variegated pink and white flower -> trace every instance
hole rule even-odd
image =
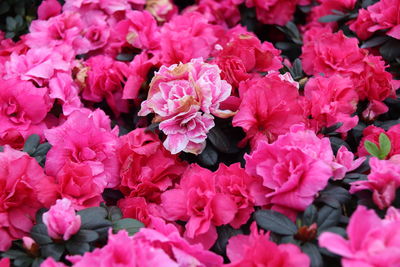
[[[206,63],[200,58],[196,59],[192,59],[189,63],[183,64],[175,64],[168,67],[162,66],[151,82],[147,100],[143,102],[139,115],[144,116],[155,112],[154,122],[160,122],[160,129],[168,136],[163,145],[174,154],[183,151],[196,154],[201,153],[205,146],[208,131],[214,126],[213,117],[212,115],[223,118],[229,117],[236,114],[230,110],[220,110],[220,103],[227,99],[231,93],[231,85],[226,81],[221,79],[219,66]]]

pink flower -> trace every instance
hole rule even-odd
[[[146,10],[159,22],[169,21],[178,11],[178,7],[174,5],[172,0],[147,0],[146,3]]]
[[[72,262],[76,267],[100,265],[113,266],[135,266],[139,265],[145,267],[170,267],[187,266],[191,265],[196,266],[204,266],[217,267],[222,266],[222,258],[219,256],[203,249],[200,245],[191,245],[179,235],[179,233],[173,225],[164,223],[161,219],[155,219],[153,225],[154,229],[143,228],[136,234],[132,237],[129,237],[126,231],[122,230],[113,236],[110,231],[107,245],[100,249],[96,249],[92,252],[88,252],[81,256],[67,256],[68,260]]]
[[[44,0],[40,5],[38,8],[38,18],[41,20],[45,20],[49,18],[57,15],[61,13],[61,10],[62,8],[60,4],[57,0]]]
[[[364,206],[359,206],[353,214],[348,225],[347,230],[348,239],[345,239],[337,234],[326,232],[319,237],[319,245],[338,255],[342,256],[342,265],[345,267],[368,266],[396,266],[400,264],[400,221],[394,220],[380,219],[373,210],[367,210]]]
[[[334,33],[328,28],[312,28],[304,33],[304,46],[302,47],[303,53],[301,56],[304,70],[307,74],[317,74],[322,73],[328,77],[338,74],[344,77],[348,77],[352,80],[360,100],[373,100],[382,101],[387,98],[395,95],[396,83],[393,79],[392,75],[385,70],[385,63],[381,57],[369,55],[367,50],[359,48],[357,38],[347,38],[341,31]]]
[[[357,19],[350,23],[350,24],[349,28],[356,33],[358,37],[362,40],[366,40],[367,39],[373,35],[373,32],[368,31],[369,28],[375,24],[372,20],[370,12],[369,12],[365,9],[360,9],[358,14]]]
[[[157,25],[155,18],[147,11],[138,11],[130,11],[126,13],[126,19],[119,21],[115,28],[116,37],[121,40],[122,43],[126,43],[135,48],[146,50],[156,50],[160,49],[160,31]]]
[[[5,251],[9,249],[13,240],[20,239],[28,234],[35,222],[35,214],[40,208],[50,206],[55,200],[56,194],[56,190],[53,178],[45,175],[43,170],[34,158],[29,157],[26,153],[14,150],[5,145],[4,152],[0,153],[0,241],[0,251]]]
[[[260,190],[261,186],[261,179],[248,175],[243,168],[241,168],[239,163],[237,163],[229,166],[229,167],[221,163],[218,170],[214,172],[217,191],[227,195],[235,202],[237,209],[235,216],[230,223],[234,228],[238,228],[247,222],[251,214],[254,210],[254,204],[257,199],[264,196],[262,190]]]
[[[52,257],[48,257],[45,261],[42,262],[40,266],[43,267],[65,267],[68,266],[63,263],[61,262],[56,262]]]
[[[117,206],[120,208],[124,218],[132,218],[138,220],[144,224],[145,226],[149,226],[151,223],[149,208],[145,199],[146,198],[140,197],[127,197],[118,201]]]
[[[335,74],[350,73],[361,74],[364,69],[364,65],[363,60],[367,52],[367,51],[359,48],[357,38],[348,38],[340,31],[333,34],[330,28],[315,27],[305,32],[303,39],[304,39],[304,44],[302,48],[303,52],[301,56],[304,71],[309,75],[323,73],[329,76]]]
[[[222,71],[221,75],[223,79],[225,79],[235,87],[238,87],[240,82],[248,79],[258,72],[264,72],[274,70],[279,70],[282,66],[280,55],[280,51],[274,48],[272,44],[268,42],[261,43],[257,37],[250,33],[244,34],[228,34],[230,39],[228,43],[224,45],[217,55],[216,62]]]
[[[118,151],[118,158],[121,165],[121,169],[120,173],[121,179],[120,190],[126,195],[132,197],[144,197],[149,201],[159,201],[159,195],[173,185],[180,177],[186,168],[186,164],[182,162],[176,157],[170,154],[162,145],[156,134],[150,132],[146,132],[145,129],[138,128],[125,135],[120,138],[120,145]]]
[[[82,54],[88,52],[90,49],[90,42],[82,36],[83,26],[79,13],[71,12],[64,12],[57,16],[52,17],[47,20],[34,20],[29,27],[30,33],[26,35],[26,43],[30,48],[51,47],[51,48],[58,47],[74,51],[75,54]]]
[[[337,154],[333,164],[334,172],[334,179],[338,180],[344,178],[345,174],[356,169],[364,162],[366,158],[365,157],[361,157],[355,160],[354,159],[354,154],[348,150],[345,146],[341,146],[337,152]]]
[[[381,133],[385,133],[388,137],[391,143],[391,149],[389,153],[386,158],[387,159],[388,159],[395,155],[400,154],[400,125],[396,125],[392,126],[389,130],[385,132],[385,130],[381,128],[377,127],[373,125],[370,125],[363,130],[363,137],[358,148],[358,152],[359,156],[365,156],[370,155],[368,151],[365,148],[365,141],[369,141],[375,144],[379,147],[379,136]]]
[[[344,123],[336,132],[346,133],[358,124],[358,116],[352,116],[356,111],[358,100],[358,94],[354,89],[352,80],[348,78],[344,78],[338,75],[334,75],[327,78],[319,76],[310,79],[305,86],[304,94],[309,106],[309,113],[311,117],[310,125],[317,131],[321,130],[324,127],[330,127],[337,123]]]
[[[269,232],[265,234],[263,231],[258,232],[256,224],[254,222],[251,226],[251,232],[249,236],[243,235],[238,235],[230,238],[227,247],[227,254],[231,262],[227,267],[254,266],[265,266],[278,267],[282,266],[293,267],[306,267],[310,265],[310,258],[300,250],[300,248],[292,244],[284,244],[278,245],[271,241]]]
[[[51,238],[55,239],[59,239],[68,240],[73,235],[79,231],[81,224],[81,219],[80,215],[76,215],[75,211],[70,200],[65,198],[57,200],[56,204],[52,206],[49,210],[43,214],[43,221],[47,228],[48,233]]]
[[[10,267],[10,258],[2,258],[0,261],[0,267]]]
[[[232,123],[234,126],[243,128],[246,134],[246,140],[250,139],[253,149],[257,140],[267,140],[271,142],[275,140],[280,135],[287,133],[292,125],[305,121],[304,112],[297,87],[290,82],[282,80],[277,73],[272,73],[260,79],[256,80],[251,80],[241,84],[240,89],[242,101],[238,112],[235,116]]]
[[[305,130],[301,127],[292,127],[291,132],[281,136],[273,143],[269,144],[264,141],[260,141],[256,149],[249,155],[245,155],[246,163],[246,170],[249,174],[262,178],[263,189],[266,191],[263,199],[255,205],[266,205],[294,219],[297,212],[305,210],[307,206],[311,204],[319,191],[325,188],[329,179],[333,174],[332,164],[333,158],[333,153],[331,149],[329,139],[326,138],[320,139],[311,130]]]
[[[307,26],[311,24],[316,26],[321,24],[326,25],[325,23],[322,23],[317,20],[321,18],[328,15],[332,15],[334,10],[346,13],[353,10],[357,1],[355,0],[319,0],[320,4],[313,7],[309,16],[311,22],[309,22]],[[327,24],[332,27],[332,28],[337,27],[337,22],[331,22]]]
[[[232,27],[238,24],[240,20],[240,14],[238,6],[234,2],[233,0],[200,0],[197,5],[193,5],[186,8],[183,12],[198,12],[202,14],[210,23],[227,27]]]
[[[12,141],[11,145],[16,144],[14,141],[19,139],[23,141],[27,137],[32,134],[37,134],[43,137],[43,132],[47,127],[45,121],[45,119],[52,106],[52,103],[48,95],[47,88],[36,88],[31,82],[23,81],[15,79],[5,80],[0,79],[0,145],[8,144],[10,140]],[[17,137],[12,139],[11,136]]]
[[[82,95],[83,99],[98,103],[105,99],[110,107],[117,116],[122,112],[128,113],[129,109],[127,101],[122,99],[123,88],[123,84],[126,80],[128,73],[128,65],[123,62],[116,61],[111,57],[103,55],[98,55],[90,58],[85,62],[80,71],[79,80],[83,92]]]
[[[162,131],[168,136],[163,145],[174,154],[183,150],[190,153],[199,154],[204,149],[208,131],[214,126],[213,118],[210,114],[224,118],[234,115],[233,111],[220,109],[220,103],[228,98],[231,92],[231,87],[226,81],[221,79],[219,66],[204,63],[202,59],[192,59],[190,63],[185,64],[173,65],[169,67],[162,66],[160,70],[155,75],[151,82],[147,100],[142,103],[142,107],[138,114],[144,116],[152,112],[156,114],[154,122],[161,122],[159,126]]]
[[[81,109],[83,105],[82,104],[79,95],[79,88],[73,80],[71,75],[67,73],[61,72],[55,75],[49,82],[49,97],[52,99],[58,100],[62,106],[63,114],[67,116],[71,114],[75,110]]]
[[[205,149],[207,134],[211,128],[215,126],[212,115],[206,114],[202,114],[196,110],[196,106],[192,106],[189,111],[180,113],[175,116],[160,123],[159,127],[167,136],[167,137],[163,144],[165,148],[173,154],[176,154],[182,151],[195,154],[199,154]]]
[[[83,163],[76,163],[72,161],[68,161],[62,168],[58,173],[57,176],[58,191],[61,197],[70,200],[74,209],[79,210],[86,208],[99,206],[103,199],[101,195],[103,188],[98,186],[95,182],[90,165]]]
[[[45,168],[47,173],[57,176],[63,167],[69,162],[85,164],[91,168],[94,181],[101,188],[109,187],[111,188],[119,185],[119,165],[116,156],[116,151],[118,144],[118,127],[111,131],[110,120],[101,109],[96,110],[92,112],[83,108],[82,110],[74,111],[62,125],[45,131],[46,138],[52,146],[47,155]]]
[[[206,18],[198,12],[191,12],[182,15],[178,15],[173,18],[161,28],[161,38],[160,42],[161,46],[162,64],[173,64],[181,62],[186,63],[192,59],[202,57],[204,60],[208,58],[218,39],[218,37],[223,31],[222,26],[213,25],[209,24]]]
[[[400,163],[395,160],[379,160],[378,158],[372,157],[369,163],[371,167],[371,172],[368,176],[368,180],[364,181],[358,181],[351,184],[350,192],[353,193],[363,190],[369,190],[373,191],[373,195],[372,195],[374,203],[381,209],[384,209],[391,205],[395,197],[396,191],[400,186]]]
[[[206,113],[210,113],[219,117],[228,117],[234,114],[229,111],[223,111],[219,109],[220,103],[228,98],[231,92],[231,87],[226,81],[221,79],[220,74],[221,70],[215,65],[204,63],[202,59],[192,59],[189,63],[185,64],[173,65],[169,67],[162,66],[158,72],[156,72],[151,82],[147,100],[143,102],[139,115],[144,116],[152,112],[156,113],[163,120],[184,112],[188,111],[194,106]]]
[[[181,220],[188,221],[186,225],[186,231],[185,235],[194,242],[201,242],[205,248],[210,248],[216,240],[217,236],[215,226],[218,226],[229,223],[235,218],[238,208],[234,200],[229,195],[217,191],[215,180],[215,176],[208,170],[193,164],[184,173],[179,186],[175,189],[168,190],[161,195],[161,206],[163,209],[165,218],[170,221]]]
[[[257,19],[261,22],[265,24],[275,24],[283,26],[292,19],[295,11],[296,6],[299,1],[297,0],[246,0],[246,5],[249,7],[255,7],[256,9]]]
[[[370,16],[375,25],[368,28],[368,31],[373,32],[380,30],[387,29],[386,34],[396,39],[400,39],[400,20],[399,16],[400,8],[400,0],[383,0],[373,5],[369,6],[367,10],[370,12]]]
[[[44,47],[42,48],[29,49],[26,54],[19,55],[16,53],[11,54],[9,61],[5,62],[6,75],[4,75],[4,79],[17,78],[23,80],[36,82],[40,86],[47,86],[48,80],[54,77],[57,72],[66,72],[71,68],[69,59],[64,58],[64,55],[53,49]]]

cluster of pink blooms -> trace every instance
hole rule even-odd
[[[278,71],[291,63],[268,41],[260,41],[256,35],[238,24],[240,17],[239,5],[255,8],[257,19],[264,24],[284,25],[292,20],[297,7],[312,4],[307,0],[200,0],[181,11],[169,0],[66,0],[63,7],[55,0],[44,0],[38,10],[38,19],[31,22],[28,33],[15,42],[0,33],[0,145],[5,147],[0,154],[0,251],[7,251],[15,240],[26,238],[36,221],[35,214],[41,208],[50,209],[42,216],[50,237],[55,240],[68,240],[80,230],[81,218],[75,211],[99,206],[105,189],[118,189],[124,197],[116,203],[125,217],[139,220],[147,226],[131,237],[124,230],[114,234],[110,231],[107,245],[80,256],[66,256],[76,266],[224,266],[224,258],[209,250],[218,238],[217,227],[227,225],[237,230],[248,222],[253,212],[260,207],[277,211],[293,220],[310,205],[331,180],[342,180],[347,173],[358,168],[369,154],[364,145],[366,141],[379,145],[379,135],[385,132],[391,143],[390,153],[383,159],[371,157],[367,180],[354,182],[349,188],[352,194],[362,190],[371,191],[374,203],[382,210],[388,210],[383,220],[372,211],[359,206],[349,221],[347,240],[330,232],[319,236],[320,246],[340,255],[344,266],[398,266],[400,262],[400,212],[391,206],[400,187],[400,126],[396,125],[387,130],[374,126],[365,127],[358,152],[354,153],[343,146],[334,154],[329,139],[321,134],[322,129],[341,124],[337,131],[344,138],[360,121],[355,114],[359,101],[369,102],[361,117],[369,122],[389,110],[383,100],[395,96],[400,83],[394,79],[382,57],[359,47],[358,39],[346,37],[337,27],[336,22],[323,24],[317,20],[334,10],[345,11],[355,8],[356,0],[320,0],[312,9],[303,30],[302,65],[308,77],[304,88],[288,73],[282,74]],[[310,266],[310,258],[295,244],[277,244],[270,240],[270,233],[261,231],[252,223],[250,235],[236,235],[229,240],[226,248],[230,266]],[[182,152],[198,155],[206,148],[207,138],[218,120],[225,120],[242,129],[245,135],[239,146],[249,145],[249,152],[244,157],[244,164],[219,165],[217,170],[212,171],[195,163],[190,164],[179,157]],[[400,40],[400,0],[383,0],[362,10],[349,27],[362,39],[366,39],[379,29]],[[34,133],[51,145],[43,169],[33,157],[21,151],[27,138]],[[133,109],[141,118],[128,134],[120,136],[120,128],[114,124]],[[159,127],[159,134],[141,127],[146,118]],[[66,266],[49,257],[42,267]],[[134,54],[132,61],[117,60],[122,54]],[[108,113],[98,107],[105,103],[110,107]],[[8,259],[1,259],[0,266],[9,264]]]

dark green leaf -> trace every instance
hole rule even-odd
[[[65,248],[64,245],[60,244],[49,244],[41,246],[41,255],[46,258],[49,257],[51,257],[58,261],[61,257],[64,252]]]
[[[30,233],[31,233],[31,236],[38,244],[43,245],[48,244],[52,242],[52,239],[48,236],[47,227],[43,224],[37,224],[33,226]]]
[[[326,228],[322,231],[319,231],[319,235],[320,234],[323,232],[330,232],[338,234],[343,237],[346,237],[347,233],[346,235],[346,231],[345,229],[340,227],[334,226],[335,227],[330,227]]]
[[[32,264],[32,267],[40,267],[40,266],[43,262],[44,260],[40,258],[35,258]]]
[[[400,57],[400,48],[399,50],[400,44],[400,40],[399,40],[392,38],[391,39],[381,46],[379,50],[381,54],[385,59],[389,61],[393,60],[398,57]]]
[[[233,228],[229,225],[222,225],[224,226],[217,227],[218,238],[213,247],[213,251],[217,252],[218,254],[223,255],[226,253],[226,247],[228,242],[230,238],[239,234],[243,234],[243,231],[239,229],[235,229]]]
[[[302,64],[301,60],[298,57],[293,63],[293,69],[292,67],[294,76],[293,78],[295,79],[299,79],[303,77],[303,73]]]
[[[105,208],[101,207],[91,207],[93,208],[88,208],[77,212],[77,214],[81,216],[81,229],[86,229],[93,230],[97,228],[104,227],[108,225],[111,225],[111,223],[105,219],[107,216],[107,211]]]
[[[328,187],[320,193],[324,196],[329,196],[337,200],[339,203],[344,204],[348,202],[351,198],[350,194],[349,194],[348,190],[345,189],[339,186],[336,186],[328,185]]]
[[[341,146],[344,146],[350,150],[350,148],[348,144],[343,140],[340,138],[335,137],[331,136],[329,138],[331,145],[332,149],[334,152],[336,154],[338,150]]]
[[[31,257],[24,255],[26,256],[16,258],[13,262],[13,266],[20,267],[26,267],[31,266],[33,259]]]
[[[296,225],[288,218],[284,215],[276,211],[270,210],[259,210],[254,213],[254,218],[259,226],[264,229],[271,231],[278,234],[287,235],[292,235],[296,233],[297,229]]]
[[[95,241],[99,238],[99,234],[96,231],[92,230],[87,230],[81,229],[79,232],[74,235],[73,235],[72,239],[75,241],[84,243],[87,242],[91,242]]]
[[[144,227],[144,224],[137,220],[129,218],[124,218],[126,219],[123,219],[113,222],[113,228],[114,232],[117,232],[121,230],[125,230],[127,231],[129,235],[133,235],[139,231],[140,229]]]
[[[44,208],[39,209],[36,213],[35,217],[36,219],[36,223],[39,224],[43,224],[43,217],[42,219],[43,214],[48,210]],[[46,232],[47,234],[47,231]]]
[[[378,46],[382,44],[388,40],[391,39],[387,36],[376,36],[364,42],[361,46],[361,48],[367,48],[374,47]]]
[[[322,257],[316,245],[309,242],[308,242],[301,246],[302,251],[307,254],[310,258],[311,262],[311,267],[322,267],[323,265]]]
[[[10,8],[10,5],[6,2],[8,1],[2,1],[0,4],[0,15],[2,15],[8,12]]]
[[[23,151],[24,151],[30,155],[31,155],[34,153],[40,142],[40,136],[36,134],[33,134],[29,136],[24,145]]]
[[[42,156],[46,155],[49,150],[51,149],[51,145],[47,142],[46,143],[40,144],[36,149],[33,155],[34,156]]]
[[[385,159],[388,155],[390,153],[391,147],[391,142],[387,135],[385,133],[381,133],[379,136],[380,155],[379,159]]]
[[[207,145],[203,152],[199,155],[198,156],[199,161],[204,165],[208,167],[211,167],[217,164],[218,158],[218,153],[209,145]]]
[[[322,134],[326,135],[334,132],[342,126],[344,124],[341,122],[339,122],[329,127],[323,127],[321,131]]]
[[[209,140],[214,147],[219,151],[224,153],[228,153],[230,148],[230,143],[228,138],[218,127],[214,127],[209,131],[208,138]]]
[[[116,206],[112,206],[108,208],[108,216],[109,220],[114,221],[118,220],[122,218],[122,213],[120,209]]]
[[[335,22],[340,20],[344,18],[346,16],[344,15],[325,15],[327,16],[320,17],[318,20],[319,22],[324,23]]]
[[[86,252],[90,251],[90,246],[88,243],[73,241],[74,240],[69,240],[66,244],[66,248],[71,255],[82,255]]]
[[[335,226],[337,225],[340,220],[341,215],[341,211],[340,209],[336,209],[329,206],[324,206],[319,210],[318,214],[317,223],[318,229],[322,231],[323,230],[330,227]]]
[[[307,208],[304,212],[302,218],[302,224],[305,225],[309,226],[315,222],[316,222],[317,216],[317,210],[315,206],[313,205],[311,205],[307,207]]]
[[[276,44],[275,42],[275,47],[280,50],[290,50],[296,48],[296,45],[292,44],[294,43],[288,42],[277,42]]]
[[[132,53],[121,53],[117,55],[116,60],[121,61],[129,62],[133,60],[134,58],[134,54]]]
[[[7,31],[12,32],[14,32],[16,29],[16,21],[15,19],[11,17],[7,17],[6,20],[6,25]]]
[[[18,250],[13,250],[11,249],[1,254],[1,257],[4,258],[17,259],[15,258],[26,256],[26,253],[23,252]]]
[[[376,144],[371,142],[367,140],[366,142],[365,140],[364,146],[365,148],[368,152],[369,153],[373,156],[379,158],[380,154],[380,151]]]

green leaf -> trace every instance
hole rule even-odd
[[[339,209],[333,208],[329,206],[324,206],[319,210],[318,215],[317,222],[318,230],[323,230],[333,226],[335,226],[339,223],[341,215],[341,210]]]
[[[301,246],[302,251],[307,254],[310,258],[311,262],[311,267],[321,267],[323,266],[323,262],[322,257],[319,251],[317,246],[315,244],[308,242]]]
[[[327,15],[319,18],[318,21],[322,23],[326,23],[339,21],[340,20],[344,18],[345,17],[347,16],[343,15],[335,15],[331,14],[333,15]]]
[[[385,133],[381,133],[379,136],[380,155],[379,159],[385,159],[388,155],[390,153],[391,147],[391,142],[387,135]]]
[[[391,39],[387,36],[376,36],[364,42],[361,46],[361,48],[366,48],[375,47],[380,45],[384,43],[388,40]]]
[[[43,245],[44,245],[52,243],[52,239],[48,236],[47,227],[43,224],[37,224],[33,226],[30,233],[31,233],[31,236],[38,244]]]
[[[262,228],[273,232],[278,234],[285,235],[292,235],[297,233],[297,227],[289,218],[282,214],[276,211],[270,210],[259,210],[254,213],[254,218],[258,225]]]
[[[400,57],[400,50],[399,48],[400,44],[400,40],[394,39],[395,38],[390,38],[387,42],[380,47],[379,51],[384,58],[385,59],[389,61],[393,60],[398,57]]]
[[[84,243],[87,242],[91,242],[95,241],[99,238],[99,234],[96,231],[92,230],[87,230],[81,229],[79,232],[72,236],[72,239],[75,241]]]
[[[9,17],[9,15],[6,19],[6,27],[7,31],[12,32],[14,32],[16,28],[16,23],[17,23],[15,19],[13,17]]]
[[[53,244],[55,243],[41,246],[40,251],[41,249],[41,255],[46,258],[48,257],[52,257],[53,258],[57,261],[60,259],[63,254],[65,249],[64,245],[60,244]]]
[[[211,167],[217,164],[218,158],[218,153],[209,145],[207,145],[203,152],[199,155],[198,156],[198,160],[204,165],[208,167]]]
[[[40,142],[40,136],[36,134],[31,134],[25,142],[24,146],[23,151],[31,155],[34,153]]]
[[[3,258],[6,258],[15,259],[19,257],[26,256],[26,253],[23,252],[18,250],[13,250],[11,249],[1,254],[2,259]]]
[[[104,218],[106,218],[108,214],[106,209],[102,207],[91,207],[93,208],[89,208],[82,210],[78,211],[77,214],[81,216],[81,229],[86,229],[93,230],[97,228],[108,226],[111,226],[111,223]]]
[[[121,53],[117,55],[116,60],[120,61],[129,62],[133,60],[134,58],[134,54],[132,53]]]
[[[371,143],[373,142],[367,140],[366,142],[365,140],[364,146],[365,148],[368,152],[369,153],[373,156],[379,158],[380,154],[380,150],[379,149],[375,143]]]
[[[71,255],[82,255],[87,252],[90,251],[90,246],[88,243],[75,241],[73,240],[69,240],[66,244],[66,248]]]
[[[309,226],[315,222],[316,222],[317,216],[317,210],[315,206],[313,205],[311,205],[307,207],[307,208],[304,212],[302,218],[302,224],[305,225]]]
[[[230,148],[230,144],[229,139],[218,127],[214,127],[209,131],[208,138],[209,140],[214,147],[219,151],[224,153],[228,153]]]
[[[34,156],[42,156],[46,155],[49,150],[50,150],[52,146],[47,142],[46,143],[40,144],[36,149],[33,155]]]
[[[116,206],[112,206],[108,208],[108,216],[109,220],[114,221],[118,220],[122,218],[122,213],[120,209]]]
[[[127,231],[129,235],[133,235],[139,231],[140,229],[140,228],[144,227],[144,224],[137,220],[129,218],[124,218],[126,219],[123,219],[113,222],[113,228],[114,232],[117,232],[121,230],[125,230]]]

